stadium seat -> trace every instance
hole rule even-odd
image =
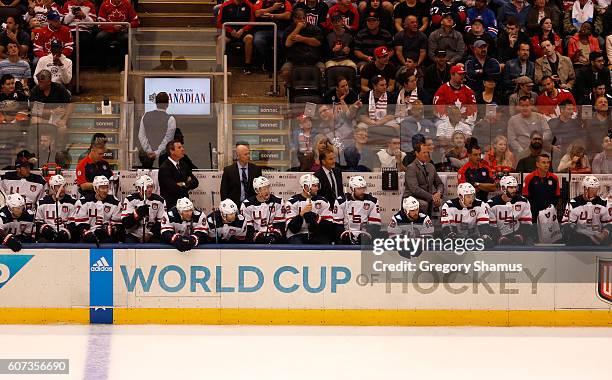
[[[350,88],[355,89],[357,81],[357,74],[355,69],[349,66],[333,66],[326,69],[325,73],[326,81],[326,92],[334,88],[337,76],[343,76],[348,80]]]
[[[291,76],[291,86],[288,87],[289,97],[290,102],[294,102],[295,97],[321,96],[322,86],[322,75],[320,70],[314,66],[295,66],[292,71]]]

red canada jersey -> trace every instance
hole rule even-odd
[[[55,40],[61,42],[64,47],[62,53],[67,57],[71,57],[73,50],[73,41],[69,26],[61,25],[59,29],[55,31],[48,26],[46,27],[37,28],[32,31],[34,51],[35,56],[39,57],[39,58],[47,55],[51,53],[51,43]]]
[[[477,113],[477,109],[475,96],[473,90],[464,84],[458,89],[451,87],[450,82],[445,83],[437,90],[433,99],[433,103],[435,108],[435,112],[440,116],[446,116],[447,112],[447,106],[454,105],[460,109],[463,117],[467,119],[474,118]]]
[[[132,28],[136,28],[139,26],[139,22],[137,14],[129,1],[123,0],[117,5],[113,4],[110,0],[105,0],[103,4],[100,6],[98,14],[98,21],[103,22],[129,22]],[[104,31],[111,33],[117,31],[113,25],[103,25],[99,27]]]
[[[557,89],[558,93],[556,97],[551,97],[545,92],[539,95],[536,100],[536,104],[539,112],[546,116],[550,116],[554,117],[560,115],[559,104],[567,100],[569,100],[575,106],[577,105],[573,96],[569,91],[562,89]]]

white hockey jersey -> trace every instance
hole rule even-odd
[[[286,236],[288,238],[297,234],[305,234],[309,232],[308,225],[305,220],[301,217],[302,222],[299,231],[295,233],[290,230],[289,226],[295,218],[299,217],[301,212],[306,206],[308,203],[312,203],[312,212],[318,215],[321,220],[325,220],[332,221],[333,217],[330,208],[329,203],[324,197],[317,195],[309,199],[308,199],[301,194],[296,194],[289,198],[285,207],[287,229]]]
[[[189,236],[191,235],[196,236],[198,240],[198,244],[206,241],[209,231],[209,227],[207,223],[206,216],[203,212],[197,209],[194,209],[190,220],[183,220],[179,212],[175,206],[166,212],[165,212],[161,222],[161,235],[162,241],[168,242],[172,242],[175,235]]]
[[[450,227],[461,237],[472,237],[478,234],[478,226],[489,226],[489,221],[488,208],[485,202],[478,199],[474,200],[472,207],[468,208],[461,206],[459,199],[455,198],[444,203],[441,210],[440,222],[443,228]]]
[[[34,209],[38,201],[45,195],[46,185],[45,179],[40,175],[32,173],[27,177],[23,178],[18,176],[17,172],[11,171],[12,172],[7,172],[0,176],[0,190],[6,195],[4,196],[15,193],[19,193],[25,200],[27,209]]]
[[[255,233],[259,232],[263,233],[268,232],[269,227],[279,229],[279,227],[284,229],[285,219],[286,221],[284,204],[283,200],[271,194],[267,202],[259,202],[255,195],[244,200],[241,206],[241,212],[245,219],[247,224],[247,228],[253,227]]]
[[[577,225],[577,228],[585,232],[598,232],[607,226],[612,222],[612,207],[609,207],[608,203],[600,197],[597,197],[591,201],[586,201],[582,195],[576,197],[569,202],[564,212],[562,220],[562,225],[573,223]]]
[[[217,239],[220,243],[233,242],[241,242],[246,239],[247,227],[246,221],[243,215],[239,214],[236,215],[236,219],[230,223],[224,223],[218,209],[214,213],[210,213],[207,218],[209,229],[209,238],[211,242],[215,242]]]
[[[67,230],[67,225],[73,223],[74,223],[74,217],[75,205],[77,200],[66,193],[57,203],[52,196],[48,195],[39,200],[36,210],[35,218],[36,222],[41,225],[48,225],[54,229],[59,228],[63,230]]]
[[[94,193],[88,193],[77,200],[75,204],[74,219],[75,224],[82,228],[84,224],[90,226],[83,231],[101,229],[106,225],[121,224],[121,206],[119,200],[112,195],[109,195],[102,201],[97,200]]]
[[[398,235],[404,235],[410,237],[410,238],[422,236],[431,236],[434,232],[434,227],[430,217],[420,212],[417,220],[410,220],[404,211],[405,210],[401,210],[392,217],[388,225],[387,230],[389,237],[394,237]]]
[[[354,199],[351,194],[347,193],[336,199],[332,214],[334,223],[343,225],[345,231],[358,232],[366,232],[367,225],[381,226],[380,207],[377,198],[369,194],[365,194],[364,199],[360,200]]]
[[[152,223],[161,222],[164,215],[165,209],[165,200],[160,196],[154,193],[146,201],[146,205],[149,205],[149,210],[148,223],[145,228],[148,235],[152,235],[151,229]],[[121,219],[132,217],[137,208],[145,204],[145,202],[140,194],[134,193],[125,198],[122,203]],[[128,228],[126,227],[126,233],[130,234],[142,240],[143,228],[143,219],[137,220],[133,219],[134,225]]]
[[[12,215],[7,206],[0,208],[0,232],[3,238],[4,237],[9,234],[20,236],[20,240],[33,240],[35,235],[34,214],[33,210],[24,210],[22,214],[19,218],[15,219]]]
[[[487,204],[489,215],[490,225],[497,228],[501,236],[504,236],[516,233],[522,224],[532,225],[532,217],[530,203],[525,197],[518,195],[513,198],[508,202],[503,202],[502,195],[498,195],[488,200]]]

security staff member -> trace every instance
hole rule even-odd
[[[167,144],[175,137],[176,123],[175,118],[167,113],[167,109],[169,105],[169,95],[165,92],[159,92],[155,97],[156,109],[145,113],[141,119],[138,136],[145,159],[145,162],[142,162],[143,167],[152,168],[154,162],[165,150]]]
[[[81,196],[94,193],[93,180],[96,176],[104,176],[110,180],[113,175],[110,165],[104,158],[104,154],[106,151],[106,136],[102,134],[95,134],[92,140],[89,152],[77,165],[76,170],[76,182]]]
[[[497,185],[496,185],[491,171],[486,162],[481,159],[481,148],[475,144],[467,147],[469,161],[462,167],[458,170],[458,183],[469,183],[473,185],[477,192],[476,193],[477,198],[483,201],[487,201],[489,192],[493,192],[497,190]]]
[[[536,170],[530,173],[525,178],[522,193],[529,201],[531,205],[532,219],[532,223],[537,223],[539,212],[546,209],[551,205],[556,205],[560,196],[560,187],[558,177],[553,173],[549,172],[551,161],[548,154],[541,154],[536,157]]]

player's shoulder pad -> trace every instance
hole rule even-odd
[[[44,186],[47,183],[45,179],[41,175],[32,173],[27,177],[27,181],[40,184]]]
[[[79,200],[83,204],[90,202],[96,202],[95,193],[86,193],[86,194],[82,196]]]
[[[61,203],[68,203],[73,205],[76,203],[77,199],[76,199],[72,196],[68,194],[65,194],[63,198],[61,199]]]
[[[232,222],[229,225],[233,227],[240,228],[242,228],[245,222],[244,216],[240,214],[238,214],[236,219]]]
[[[18,219],[19,221],[32,222],[34,221],[34,218],[35,216],[33,211],[28,209],[29,210],[25,210],[25,211]]]
[[[369,201],[375,204],[378,202],[377,198],[372,195],[371,193],[366,193],[364,197],[364,201]]]
[[[599,205],[605,207],[607,207],[607,201],[604,200],[600,197],[598,196],[591,202],[595,205]]]
[[[51,196],[50,195],[46,195],[38,201],[38,204],[39,206],[47,204],[54,204],[55,202]]]
[[[492,207],[505,204],[501,198],[501,195],[497,195],[487,201],[486,203],[491,207]]]
[[[279,204],[282,204],[283,202],[283,200],[275,195],[271,194],[268,202]]]
[[[129,202],[140,199],[141,198],[140,194],[136,193],[132,193],[128,197],[124,198]]]
[[[246,207],[252,206],[256,206],[260,204],[255,195],[247,198],[243,201],[243,205]]]
[[[521,195],[518,195],[513,198],[511,203],[517,203],[521,202],[528,203],[528,202],[527,198]]]
[[[158,194],[154,193],[151,196],[150,200],[153,201],[157,201],[165,204],[165,199]]]
[[[586,204],[586,201],[583,196],[578,196],[572,199],[571,199],[569,203],[570,203],[571,207],[578,207]]]
[[[457,208],[458,209],[462,208],[461,204],[460,203],[459,198],[453,198],[455,199],[451,199],[446,202],[447,207]]]
[[[340,205],[346,202],[347,200],[347,195],[345,194],[340,196],[339,195],[336,199],[336,202]]]
[[[11,171],[3,174],[0,178],[4,180],[17,180],[21,179],[18,175],[16,171]]]
[[[180,214],[176,208],[177,207],[173,207],[167,212],[168,216],[168,222],[176,222],[181,223],[181,219]]]
[[[8,207],[9,206],[5,206],[0,209],[0,217],[4,223],[12,221],[12,215],[9,210]]]
[[[292,205],[296,203],[304,200],[304,197],[300,194],[295,194],[289,198],[287,202]]]
[[[321,201],[327,203],[329,203],[327,199],[324,197],[320,195],[314,195],[316,196],[312,197],[312,201]]]
[[[109,194],[104,201],[104,203],[108,203],[114,205],[119,205],[120,202],[119,201],[114,195],[111,195]]]

